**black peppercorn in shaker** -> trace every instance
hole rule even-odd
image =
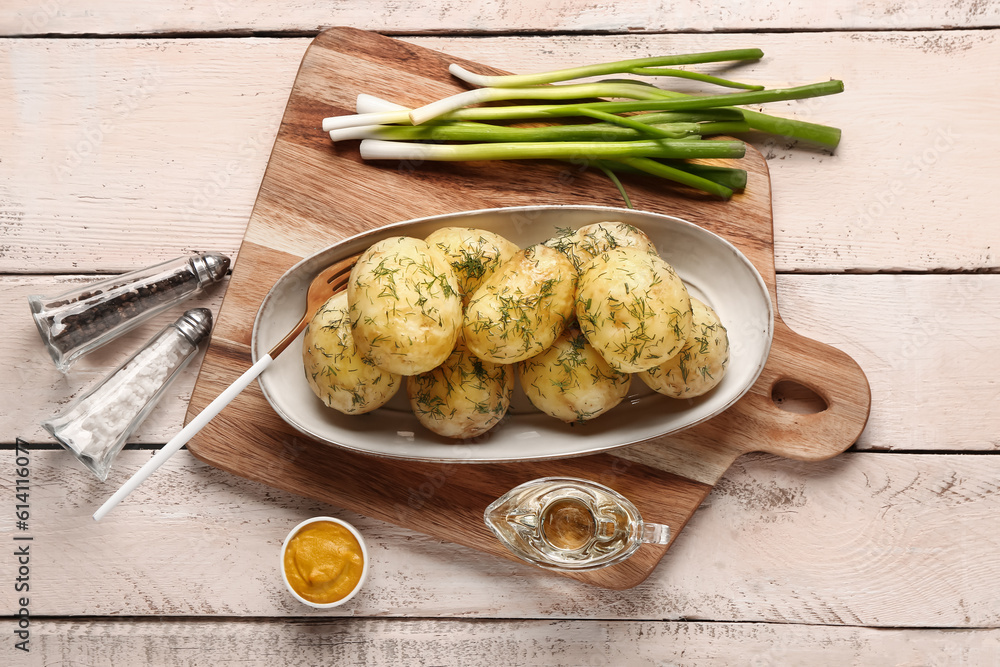
[[[80,287],[55,297],[31,296],[29,302],[34,319],[43,340],[57,367],[64,372],[80,356],[106,343],[151,317],[199,292],[205,287],[222,279],[229,269],[230,258],[217,253],[203,253],[198,255],[181,257],[146,268]]]

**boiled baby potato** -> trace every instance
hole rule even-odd
[[[581,252],[589,254],[590,258],[607,251],[622,247],[631,247],[647,252],[656,253],[655,245],[645,233],[632,225],[623,222],[613,221],[606,221],[579,228],[575,233],[576,243]]]
[[[506,238],[489,231],[472,228],[446,227],[435,231],[424,239],[430,246],[443,254],[454,272],[463,304],[466,305],[477,288],[520,249]]]
[[[378,366],[390,372],[411,375],[431,370],[442,363],[454,348],[461,325],[462,307],[454,274],[440,253],[433,252],[425,241],[406,236],[387,239],[376,243],[363,253],[352,270],[348,287],[348,294],[353,334],[360,354],[369,358]]]
[[[566,329],[551,347],[540,354],[518,364],[520,383],[524,392],[536,408],[565,422],[583,422],[594,418],[616,406],[626,395],[630,385],[631,375],[612,370],[602,356],[593,349],[576,325]]]
[[[514,367],[481,360],[472,355],[461,339],[455,349],[441,365],[431,371],[407,377],[407,390],[411,406],[421,424],[435,433],[452,438],[472,438],[487,432],[503,418],[509,406],[514,386]]]
[[[576,272],[569,259],[562,253],[542,245],[535,245],[518,252],[476,290],[465,311],[463,331],[468,348],[478,358],[496,363],[514,363],[532,357],[548,348],[557,338],[573,315],[576,283]]]
[[[559,250],[568,256],[578,270],[587,262],[597,255],[619,247],[632,247],[649,252],[656,253],[655,246],[646,234],[634,226],[619,221],[606,221],[584,226],[576,230],[562,229],[553,237],[546,241],[545,245]]]
[[[690,300],[686,287],[670,265],[657,255],[634,248],[617,248],[596,256],[581,268],[576,298],[576,315],[582,330],[588,340],[613,369],[623,372],[639,372],[661,364],[678,353],[689,336],[691,324]]]
[[[305,330],[303,345],[303,361],[307,380],[314,393],[328,406],[346,414],[362,414],[382,406],[395,394],[402,384],[402,378],[376,366],[358,352],[351,329],[347,292],[341,292],[329,299],[315,314]]]
[[[691,398],[703,395],[715,387],[722,379],[729,361],[729,344],[727,332],[713,309],[697,299],[691,298],[693,315],[690,337],[679,353],[664,363],[638,374],[640,378],[651,388],[659,393],[676,398]]]

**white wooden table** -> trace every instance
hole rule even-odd
[[[0,316],[0,443],[0,610],[0,664],[127,664],[658,665],[1000,665],[1000,338],[1000,224],[989,198],[1000,142],[994,121],[1000,102],[1000,4],[970,1],[834,2],[804,10],[784,3],[495,1],[187,2],[5,0],[0,18]],[[44,353],[25,298],[199,249],[236,254],[298,63],[313,34],[330,24],[360,27],[517,72],[659,53],[759,46],[767,56],[749,74],[770,87],[841,77],[848,87],[842,96],[772,106],[774,111],[842,126],[845,139],[834,157],[776,140],[757,145],[769,158],[773,187],[779,304],[785,322],[801,333],[837,346],[859,360],[871,382],[874,403],[867,430],[849,452],[819,465],[753,455],[736,462],[648,581],[630,591],[607,592],[252,483],[203,465],[182,451],[103,522],[91,522],[92,510],[180,427],[198,366],[190,367],[124,451],[104,485],[50,440],[38,423],[106,374],[175,313],[162,317],[60,375]],[[278,546],[289,528],[303,518],[331,511],[355,523],[369,539],[374,567],[368,585],[351,604],[330,612],[309,614],[282,590],[277,567]],[[15,527],[15,437],[30,443],[30,530]],[[16,536],[30,536],[30,592],[15,592],[18,575]],[[20,598],[28,598],[30,653],[16,649]],[[225,287],[208,292],[198,303],[217,309]]]

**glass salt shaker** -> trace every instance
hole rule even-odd
[[[552,477],[537,479],[517,486],[492,503],[484,513],[485,522],[501,542],[514,554],[524,560],[547,569],[580,571],[606,567],[627,559],[644,543],[664,545],[670,542],[670,529],[666,525],[644,522],[637,508],[626,498],[608,487],[583,479]]]
[[[189,309],[174,322],[166,326],[143,347],[103,380],[72,404],[65,412],[42,423],[43,427],[102,481],[106,480],[114,459],[130,436],[154,407],[170,384],[193,357],[212,327],[212,312],[205,308]]]
[[[219,253],[204,253],[181,257],[143,269],[79,287],[54,297],[30,296],[29,301],[34,320],[48,351],[59,370],[65,372],[78,357],[99,347],[151,317],[201,291],[207,286],[222,279],[229,269],[231,259]]]

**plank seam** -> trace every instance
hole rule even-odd
[[[313,625],[326,625],[354,620],[405,623],[440,622],[469,623],[483,624],[488,623],[558,622],[591,623],[660,623],[765,626],[786,627],[790,626],[912,631],[955,631],[980,632],[998,630],[1000,626],[993,625],[979,626],[920,626],[808,623],[796,621],[748,621],[683,618],[675,619],[653,618],[558,617],[550,616],[504,617],[394,616],[375,615],[371,616],[331,616],[318,618],[314,616],[239,616],[205,615],[192,616],[164,615],[91,616],[87,615],[53,616],[32,614],[32,620],[79,623],[83,621],[120,623],[126,620],[131,625],[138,623],[159,624],[166,622],[210,624],[215,623],[295,623]],[[17,617],[3,616],[9,620]]]
[[[421,31],[371,31],[381,35],[395,38],[422,37],[494,38],[501,37],[561,37],[687,35],[736,34],[756,35],[763,34],[871,33],[990,31],[1000,29],[1000,24],[980,26],[931,26],[874,28],[870,27],[820,28],[776,28],[697,30],[672,31],[664,30],[645,31],[639,30],[610,30],[606,31],[588,30],[575,31],[569,30],[535,31],[502,30],[492,31],[435,30]],[[46,33],[0,34],[1,39],[117,39],[121,40],[170,39],[233,39],[256,38],[314,38],[326,28],[315,30],[280,30],[262,31],[238,29],[217,31],[177,31],[121,33]]]

